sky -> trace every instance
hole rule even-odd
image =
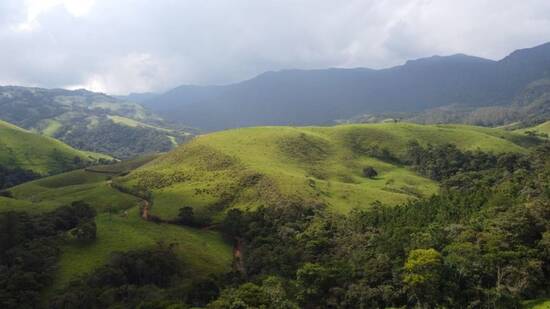
[[[72,89],[81,88],[113,94],[126,94],[132,92],[161,92],[183,84],[207,85],[237,82],[269,70],[350,67],[384,68],[402,64],[407,60],[436,55],[463,53],[498,60],[517,49],[535,46],[550,41],[550,1],[546,0],[248,0],[0,0],[0,85],[17,85]]]

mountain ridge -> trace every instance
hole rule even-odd
[[[295,125],[330,124],[337,119],[348,118],[358,114],[372,112],[419,111],[430,108],[453,104],[469,106],[511,105],[513,99],[529,82],[550,76],[550,43],[527,49],[519,50],[497,61],[461,54],[446,56],[436,56],[411,60],[402,65],[378,70],[363,68],[339,68],[308,70],[287,70],[266,72],[248,80],[228,85],[204,86],[183,85],[143,102],[145,106],[169,120],[210,131],[245,126],[268,125]]]

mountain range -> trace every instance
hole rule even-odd
[[[460,54],[449,56],[437,56],[407,61],[404,65],[378,70],[364,68],[346,69],[337,68],[313,70],[288,70],[265,73],[245,81],[228,85],[206,86],[183,85],[163,94],[141,96],[143,105],[167,119],[207,131],[246,126],[267,125],[289,125],[330,124],[339,119],[345,119],[367,113],[396,112],[418,112],[442,106],[456,105],[470,108],[492,106],[506,106],[514,103],[517,97],[531,83],[550,77],[550,42],[536,47],[518,50],[498,61]]]

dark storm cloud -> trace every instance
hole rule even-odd
[[[443,0],[378,1],[362,0],[335,1],[329,0],[279,0],[275,1],[239,0],[226,1],[212,0],[33,0],[25,1],[3,0],[0,4],[0,83],[35,85],[50,87],[83,87],[114,93],[161,90],[181,84],[200,84],[227,83],[247,78],[264,71],[291,68],[354,67],[361,66],[379,68],[399,64],[408,59],[437,54],[467,53],[497,59],[517,48],[531,46],[550,40],[550,2],[545,0],[514,1],[510,0],[471,0],[465,1]]]

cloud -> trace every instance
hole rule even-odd
[[[125,93],[133,91],[160,91],[182,84],[215,84],[232,82],[248,78],[265,71],[292,68],[363,67],[381,68],[403,63],[407,59],[440,54],[465,53],[497,59],[518,48],[533,46],[550,40],[550,2],[545,0],[463,0],[351,0],[343,1],[321,0],[235,0],[231,1],[201,0],[32,0],[26,1],[2,0],[0,4],[0,66],[0,82],[49,87],[83,87],[111,93]]]

